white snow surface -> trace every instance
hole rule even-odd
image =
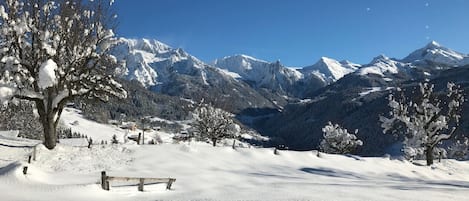
[[[367,88],[366,91],[360,92],[359,95],[361,96],[365,96],[372,93],[387,90],[385,91],[390,90],[394,89],[394,87],[385,87],[387,88],[379,87],[370,87],[372,88]]]
[[[38,80],[38,84],[41,89],[45,89],[54,85],[57,83],[57,80],[55,72],[57,69],[58,68],[56,63],[51,59],[48,59],[48,60],[41,64],[38,75],[39,75]]]
[[[466,200],[469,186],[469,161],[444,160],[430,167],[388,158],[333,155],[321,153],[318,158],[316,151],[280,151],[279,155],[273,155],[273,149],[265,148],[238,148],[234,150],[229,146],[213,147],[207,143],[195,142],[175,144],[167,142],[157,145],[118,144],[114,145],[94,145],[91,149],[71,143],[61,143],[53,150],[47,150],[41,144],[37,149],[37,160],[28,165],[25,161],[32,148],[27,146],[9,145],[10,141],[0,138],[0,189],[2,200],[16,201],[29,200],[61,200],[65,201],[84,200],[111,200],[121,201],[142,200],[270,200],[426,200],[433,201]],[[136,184],[111,182],[111,191],[100,189],[100,172],[104,170],[112,176],[153,177],[172,177],[177,179],[170,190],[165,190],[165,184],[146,184],[143,192],[138,192]],[[85,124],[80,132],[97,139],[116,132],[112,126],[99,124],[81,119],[78,125]],[[68,110],[64,115],[66,122],[79,117],[76,110]],[[23,166],[28,166],[28,174],[22,175]]]
[[[406,68],[406,64],[400,62],[390,58],[384,55],[378,55],[380,56],[374,58],[371,63],[359,69],[356,73],[362,76],[364,76],[370,74],[374,74],[379,75],[384,78],[386,74],[395,74],[399,73],[399,70]]]
[[[12,98],[15,92],[15,90],[13,88],[4,86],[0,86],[0,104],[6,104],[9,100],[10,99]]]

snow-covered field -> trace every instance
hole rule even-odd
[[[166,143],[158,145],[138,145],[131,143],[115,145],[96,145],[89,149],[81,145],[80,140],[64,141],[51,151],[39,144],[37,159],[30,164],[25,163],[31,150],[28,146],[38,142],[0,137],[0,200],[182,200],[439,200],[468,200],[467,195],[469,191],[469,163],[452,160],[445,160],[430,167],[413,164],[409,162],[384,158],[361,157],[321,154],[319,158],[315,151],[302,152],[292,151],[280,151],[280,155],[274,155],[272,149],[260,148],[240,148],[233,150],[230,146],[222,147],[212,147],[208,144],[194,142],[182,144],[175,144],[169,141],[171,134],[159,133]],[[65,124],[99,140],[109,140],[114,133],[122,139],[126,133],[114,126],[98,124],[81,118],[76,110],[67,110],[63,118]],[[165,190],[165,184],[145,185],[145,192],[139,192],[136,185],[118,184],[111,182],[111,191],[101,190],[99,173],[104,170],[111,176],[120,176],[176,178],[171,190]],[[27,174],[23,175],[23,168],[26,164],[29,168]],[[69,124],[78,120],[78,125]]]

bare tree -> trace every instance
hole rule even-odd
[[[357,139],[356,134],[359,132],[356,129],[354,134],[348,133],[347,129],[342,128],[337,124],[333,124],[330,121],[322,130],[324,133],[324,139],[320,142],[320,150],[326,153],[343,154],[351,153],[356,150],[357,147],[363,145],[362,141]]]
[[[56,129],[63,109],[68,102],[77,97],[97,98],[106,101],[109,95],[121,97],[125,97],[126,93],[122,86],[114,80],[113,73],[116,63],[116,58],[109,54],[109,50],[116,42],[112,29],[114,25],[115,18],[110,11],[110,4],[100,0],[89,1],[57,0],[2,0],[0,6],[0,97],[3,101],[13,98],[34,101],[44,132],[44,143],[47,148],[52,150],[56,145]]]
[[[239,126],[233,122],[231,114],[221,109],[212,107],[211,105],[200,105],[194,112],[194,121],[193,125],[197,134],[199,138],[203,139],[207,139],[211,141],[213,146],[216,146],[217,142],[218,141],[225,138],[232,137],[239,131]]]
[[[450,139],[454,134],[459,125],[461,111],[464,100],[463,92],[460,87],[451,82],[447,84],[448,91],[443,101],[434,92],[434,85],[427,83],[420,83],[420,96],[411,100],[407,100],[403,95],[401,99],[397,99],[392,95],[389,96],[389,106],[391,107],[390,118],[380,116],[384,133],[391,132],[403,133],[405,137],[404,144],[404,152],[407,157],[412,158],[424,155],[426,159],[427,165],[433,164],[434,154],[434,150],[438,144],[445,140]]]

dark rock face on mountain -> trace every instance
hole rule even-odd
[[[338,61],[323,56],[316,64],[301,68],[286,67],[278,61],[268,62],[245,55],[238,55],[221,58],[208,65],[179,48],[175,49],[155,40],[139,39],[121,39],[114,51],[115,59],[122,64],[116,72],[121,78],[137,82],[143,90],[148,89],[149,93],[159,94],[155,106],[167,109],[155,111],[156,115],[164,115],[165,111],[176,111],[179,119],[192,107],[202,101],[211,102],[216,106],[236,114],[241,121],[247,125],[255,128],[264,135],[270,136],[272,140],[271,145],[284,144],[292,149],[303,150],[317,148],[323,134],[321,130],[328,121],[339,124],[350,130],[359,129],[357,136],[365,142],[358,153],[362,155],[380,155],[388,152],[399,141],[392,136],[383,134],[378,117],[389,112],[387,97],[389,93],[394,93],[397,87],[411,92],[421,81],[428,80],[436,84],[438,90],[443,90],[446,82],[451,81],[463,85],[468,91],[469,75],[469,56],[449,49],[433,42],[411,53],[403,59],[390,58],[382,54],[372,59],[371,63],[361,65],[346,61]],[[136,106],[139,100],[132,100],[133,106],[121,106],[115,110],[125,110]],[[461,131],[469,131],[468,121],[464,121]],[[154,95],[146,94],[144,100],[155,100]],[[182,110],[175,109],[178,104],[187,109]],[[467,119],[468,115],[464,114],[462,118]]]
[[[114,54],[118,62],[122,64],[116,73],[121,77],[128,80],[135,80],[141,83],[145,87],[155,92],[187,99],[196,102],[204,101],[208,102],[212,102],[215,106],[223,108],[228,111],[237,113],[249,108],[276,108],[277,106],[271,101],[242,81],[235,79],[228,73],[205,63],[190,55],[181,49],[174,49],[166,45],[154,40],[141,39],[137,40],[131,39],[121,39],[119,45],[114,49]]]
[[[454,82],[462,86],[467,93],[469,89],[469,67],[464,65],[467,60],[467,55],[459,53],[440,46],[435,41],[412,53],[403,60],[393,59],[382,55],[375,58],[369,64],[363,65],[354,72],[349,74],[327,86],[307,94],[307,101],[287,105],[282,112],[254,124],[261,133],[272,136],[275,140],[274,144],[284,144],[292,149],[307,150],[317,148],[323,134],[321,130],[328,121],[339,123],[350,130],[359,129],[357,137],[363,140],[364,144],[358,153],[362,155],[381,155],[389,152],[398,141],[394,136],[383,134],[379,117],[389,112],[387,97],[390,93],[398,93],[394,90],[398,87],[409,92],[405,95],[411,96],[416,94],[415,90],[419,83],[428,80],[436,85],[436,90],[445,90],[446,82]],[[463,134],[469,131],[469,124],[465,119],[469,119],[469,113],[465,112],[463,116],[463,123],[458,133]],[[464,108],[469,108],[467,102]]]

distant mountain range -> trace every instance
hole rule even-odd
[[[240,120],[264,134],[276,139],[275,143],[285,144],[295,149],[308,149],[316,147],[322,135],[321,128],[329,121],[342,124],[349,129],[359,128],[359,137],[366,138],[362,153],[373,155],[383,153],[384,148],[388,148],[396,141],[390,136],[383,136],[380,131],[377,117],[386,111],[385,95],[396,87],[414,86],[418,82],[424,80],[441,80],[446,71],[469,65],[469,55],[457,52],[442,46],[433,41],[402,59],[390,58],[384,55],[376,56],[369,64],[357,64],[347,61],[339,61],[322,56],[315,64],[299,68],[287,67],[278,61],[270,62],[242,54],[221,58],[209,63],[200,60],[179,48],[173,48],[156,40],[142,39],[129,39],[121,38],[113,53],[121,66],[116,72],[121,78],[138,81],[143,87],[154,92],[177,97],[196,102],[205,101],[238,115]],[[382,147],[375,146],[382,143]]]

